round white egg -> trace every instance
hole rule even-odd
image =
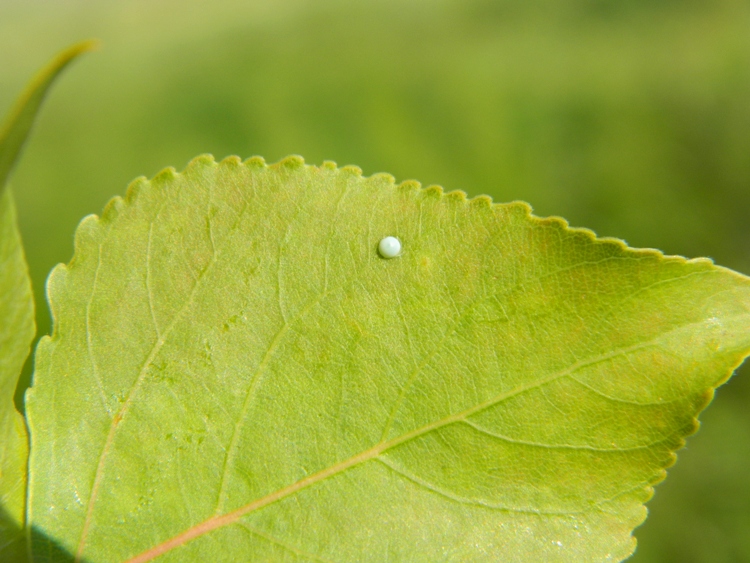
[[[398,238],[391,236],[389,236],[384,238],[379,242],[378,251],[383,258],[393,258],[398,256],[401,254],[402,246]]]

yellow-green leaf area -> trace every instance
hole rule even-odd
[[[30,522],[80,560],[93,562],[196,561],[620,561],[635,549],[631,532],[646,516],[644,504],[713,393],[750,351],[750,279],[701,259],[687,261],[570,228],[561,219],[536,219],[524,203],[498,204],[408,182],[398,185],[385,173],[366,178],[355,167],[307,166],[296,156],[269,167],[260,159],[215,161],[200,156],[181,174],[168,169],[152,180],[135,180],[124,200],[114,199],[100,217],[86,217],[77,230],[73,262],[54,270],[47,285],[56,331],[37,348],[35,381],[26,401],[32,438]],[[377,245],[386,235],[399,238],[403,250],[397,258],[381,259]]]
[[[16,220],[16,215],[11,190],[0,190],[0,561],[23,561],[25,557],[25,540],[23,532],[26,490],[26,480],[28,441],[25,422],[14,406],[14,394],[21,370],[28,355],[35,332],[33,296]]]

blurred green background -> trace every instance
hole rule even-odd
[[[182,1],[0,0],[0,111],[5,112],[32,74],[63,46],[88,37],[103,39],[103,49],[75,64],[55,87],[12,181],[38,303],[43,303],[44,278],[55,263],[71,259],[74,227],[85,214],[97,213],[137,175],[151,176],[169,164],[180,169],[198,153],[262,155],[272,162],[295,152],[314,164],[326,160],[359,165],[367,175],[382,171],[478,195],[486,192],[498,201],[529,200],[538,215],[562,215],[574,225],[674,254],[713,257],[719,264],[750,274],[750,6],[749,0],[411,0],[345,1],[327,0]],[[750,374],[744,373],[722,389],[702,420],[705,426],[680,454],[680,461],[648,505],[652,516],[636,533],[640,543],[634,562],[714,563],[750,561]],[[48,311],[42,304],[38,316],[42,334],[49,330]]]

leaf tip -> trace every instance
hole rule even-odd
[[[83,40],[72,45],[63,51],[59,56],[60,58],[71,59],[81,54],[100,50],[102,46],[102,41],[97,38],[92,38]]]
[[[101,41],[97,39],[93,38],[92,39],[84,40],[71,45],[60,52],[39,72],[32,83],[38,88],[43,88],[69,64],[80,55],[97,50],[101,47]]]
[[[42,104],[51,86],[68,65],[81,54],[96,49],[100,43],[96,40],[87,40],[73,45],[59,53],[34,76],[12,108],[5,120],[0,122],[0,193],[3,190],[35,122]]]

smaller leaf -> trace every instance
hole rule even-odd
[[[33,125],[34,121],[44,99],[51,85],[60,74],[75,58],[84,53],[92,50],[98,46],[98,40],[89,40],[75,44],[63,51],[43,69],[34,78],[11,111],[0,132],[0,190],[3,189]]]
[[[16,411],[13,401],[16,385],[23,365],[28,355],[35,332],[33,295],[16,223],[15,210],[10,190],[6,190],[0,197],[0,561],[19,561],[24,547],[22,528],[25,502],[28,443],[25,423],[21,414]]]

